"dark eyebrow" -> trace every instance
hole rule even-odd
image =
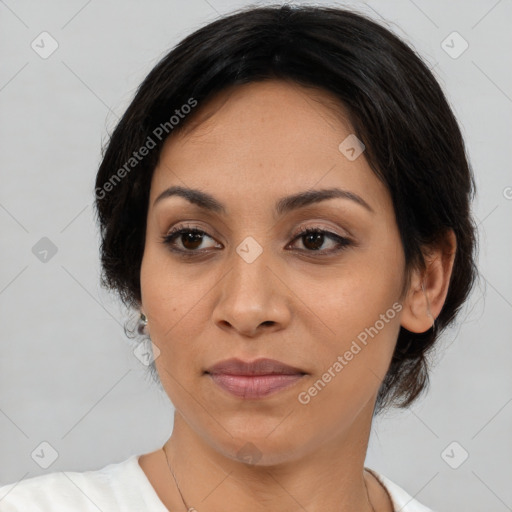
[[[282,198],[276,203],[275,210],[278,216],[293,210],[301,208],[327,199],[338,198],[348,199],[362,206],[369,211],[374,213],[373,208],[364,200],[358,195],[349,191],[337,188],[306,191]],[[208,193],[196,189],[192,189],[179,186],[171,186],[162,192],[154,201],[153,206],[165,198],[173,196],[179,196],[196,205],[204,209],[212,211],[216,213],[226,214],[226,209],[221,203]]]
[[[153,206],[165,198],[173,196],[179,196],[196,205],[204,209],[219,213],[226,214],[226,210],[224,206],[212,196],[209,194],[196,189],[187,188],[179,186],[171,186],[163,191],[154,201]]]
[[[331,188],[329,189],[313,190],[302,192],[281,199],[277,202],[275,210],[278,215],[281,215],[290,211],[307,206],[311,204],[333,198],[337,198],[348,199],[357,203],[373,213],[375,212],[368,203],[358,195],[349,191],[337,188]]]

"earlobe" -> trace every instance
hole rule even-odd
[[[411,283],[403,304],[404,308],[401,319],[401,325],[406,329],[415,333],[422,333],[428,330],[435,324],[435,320],[441,311],[447,296],[456,250],[456,238],[454,233],[451,229],[446,232],[443,238],[434,245],[426,248],[424,252],[425,268],[421,270],[414,270],[411,279]]]
[[[148,321],[147,317],[141,307],[140,311],[140,315],[138,321],[138,325],[137,329],[139,334],[144,334],[149,332]]]

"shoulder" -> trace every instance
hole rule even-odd
[[[20,480],[14,483],[0,487],[0,511],[5,512],[61,512],[72,510],[76,512],[85,512],[103,510],[113,511],[130,509],[124,505],[144,507],[148,503],[144,501],[143,493],[137,493],[136,489],[141,487],[139,482],[144,474],[138,465],[138,455],[134,455],[120,463],[112,463],[98,470],[79,472],[60,471]]]
[[[365,468],[373,474],[388,492],[392,501],[394,510],[402,512],[434,512],[433,510],[422,504],[415,499],[402,488],[385,476],[369,468]]]

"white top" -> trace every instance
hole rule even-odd
[[[96,512],[100,510],[106,512],[169,512],[161,501],[138,462],[140,455],[133,455],[123,462],[110,464],[98,470],[79,472],[55,472],[33,477],[0,487],[0,512]],[[434,512],[429,508],[424,506],[414,499],[396,484],[373,470],[370,470],[379,480],[390,494],[396,512]]]

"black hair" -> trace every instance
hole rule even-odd
[[[477,274],[475,263],[476,229],[470,210],[475,184],[460,128],[440,86],[427,66],[412,48],[383,26],[363,14],[342,8],[284,4],[243,9],[209,23],[185,38],[158,62],[139,87],[133,100],[110,136],[97,174],[95,202],[101,233],[102,284],[118,293],[123,302],[130,307],[140,307],[141,293],[139,276],[144,246],[150,183],[163,144],[167,138],[185,128],[198,110],[217,93],[229,87],[264,80],[286,80],[305,87],[316,87],[334,95],[348,115],[355,134],[365,145],[364,155],[373,171],[386,185],[392,199],[405,256],[406,268],[424,268],[424,249],[444,240],[447,230],[455,232],[457,246],[454,264],[446,300],[433,328],[419,335],[401,327],[392,360],[377,397],[375,413],[388,406],[408,407],[428,385],[428,353],[442,330],[452,322],[470,292]],[[142,158],[140,148],[147,148]]]

